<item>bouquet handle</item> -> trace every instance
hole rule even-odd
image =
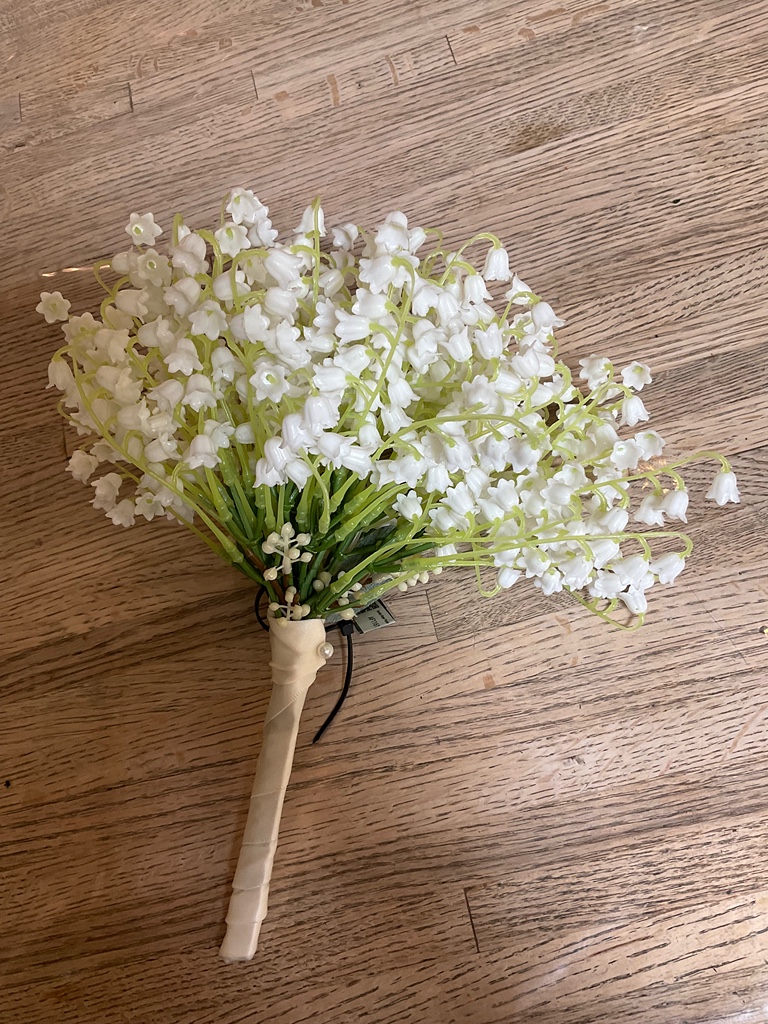
[[[256,951],[261,923],[266,915],[269,885],[277,842],[282,807],[291,771],[300,718],[307,693],[325,659],[321,649],[325,642],[324,622],[319,619],[290,620],[270,618],[272,689],[265,720],[262,747],[258,760],[243,838],[233,882],[233,890],[226,919],[227,927],[219,955],[227,961],[250,960]]]

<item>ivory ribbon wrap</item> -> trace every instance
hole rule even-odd
[[[266,915],[269,885],[277,842],[282,806],[291,771],[300,718],[307,693],[325,659],[320,650],[325,641],[324,622],[319,619],[291,620],[270,618],[272,689],[264,726],[262,749],[259,755],[246,824],[233,883],[233,890],[226,919],[227,929],[219,954],[227,961],[250,960],[256,951],[261,923]]]

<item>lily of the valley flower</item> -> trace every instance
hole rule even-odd
[[[69,316],[70,305],[58,292],[43,293],[38,309],[48,322],[62,321],[66,345],[49,366],[49,384],[62,392],[62,409],[81,440],[67,467],[72,477],[93,486],[93,504],[121,526],[162,517],[189,524],[269,592],[273,614],[293,618],[354,613],[372,593],[418,585],[452,564],[494,569],[501,589],[524,577],[545,594],[571,590],[601,615],[624,609],[642,618],[652,586],[674,581],[690,551],[690,540],[673,526],[687,520],[688,496],[680,471],[688,460],[661,459],[665,444],[658,432],[644,428],[650,414],[639,394],[652,381],[648,366],[632,361],[617,376],[610,359],[592,354],[574,372],[557,357],[553,334],[564,321],[510,270],[508,253],[493,237],[481,272],[468,265],[468,247],[424,252],[428,234],[395,210],[374,230],[361,233],[352,223],[327,231],[319,203],[307,207],[296,230],[279,243],[266,206],[248,189],[236,189],[227,197],[222,221],[212,233],[197,233],[177,217],[167,250],[152,248],[161,231],[150,214],[133,215],[126,231],[135,245],[110,263],[119,279],[96,316]],[[735,478],[725,461],[707,496],[721,503],[740,499]],[[680,551],[658,556],[654,531],[659,530]]]

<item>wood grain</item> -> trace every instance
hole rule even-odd
[[[5,269],[0,311],[3,666],[0,696],[0,951],[5,967],[0,1002],[2,1024],[306,1024],[617,1024],[741,1024],[768,1021],[766,846],[768,842],[768,545],[768,347],[765,330],[768,13],[763,2],[597,0],[396,0],[385,8],[372,0],[187,0],[173,7],[155,0],[38,0],[20,5],[0,0],[0,258]],[[450,245],[487,226],[508,241],[517,270],[567,318],[560,346],[569,365],[593,351],[652,363],[652,422],[679,452],[719,446],[734,458],[743,504],[718,511],[702,501],[711,468],[691,469],[690,531],[697,546],[683,579],[656,594],[642,632],[616,633],[567,598],[546,599],[525,585],[485,602],[460,571],[390,601],[398,623],[357,640],[352,693],[331,731],[314,747],[310,740],[338,694],[344,662],[339,649],[308,695],[259,960],[227,967],[215,956],[268,696],[268,648],[251,615],[252,588],[169,523],[120,532],[94,513],[63,469],[70,445],[43,382],[55,335],[33,312],[41,288],[61,288],[82,309],[97,298],[87,267],[120,245],[127,213],[151,207],[161,222],[179,208],[195,223],[216,215],[220,195],[233,185],[253,185],[285,228],[318,192],[334,219],[367,222],[398,206],[418,222],[445,227]]]

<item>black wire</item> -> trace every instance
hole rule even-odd
[[[259,589],[256,596],[254,604],[254,612],[259,623],[263,630],[269,632],[269,623],[263,619],[260,610],[260,606],[262,598],[267,593],[266,588],[262,585]]]
[[[329,727],[340,710],[349,692],[353,671],[353,643],[352,639],[354,627],[350,621],[344,620],[336,626],[326,626],[326,632],[334,628],[338,628],[347,641],[347,654],[345,675],[342,690],[334,706],[324,722],[313,738],[312,743],[317,743]],[[261,601],[266,594],[266,589],[262,584],[258,591],[254,603],[254,611],[257,619],[263,630],[269,632],[269,624],[263,617],[260,610]]]
[[[325,721],[314,736],[312,743],[316,744],[333,721],[343,704],[348,694],[353,674],[353,663],[352,622],[344,621],[339,627],[347,642],[347,660],[345,676],[342,691],[334,706]]]

